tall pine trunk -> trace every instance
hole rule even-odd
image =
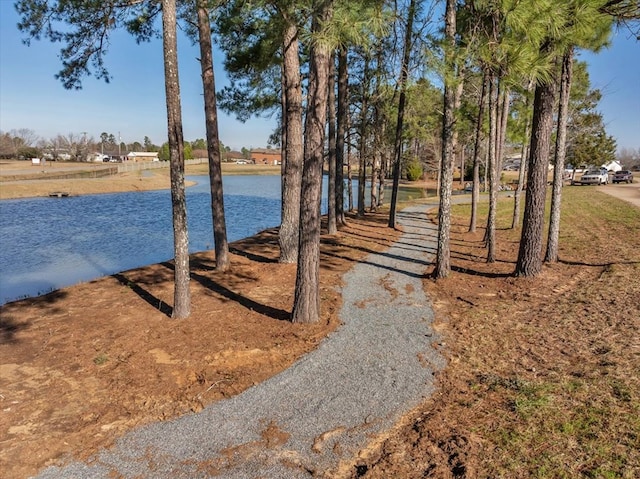
[[[168,139],[170,158],[170,174],[174,241],[174,303],[172,318],[177,319],[187,318],[190,314],[190,277],[189,264],[187,216],[184,177],[184,151],[179,79],[178,70],[176,0],[162,0],[163,49],[164,55],[165,86],[167,113]]]
[[[383,162],[382,156],[384,132],[384,122],[381,118],[385,115],[382,110],[381,100],[382,94],[381,90],[382,78],[382,74],[380,67],[384,62],[384,57],[385,53],[380,43],[376,45],[376,59],[377,67],[375,71],[375,86],[373,106],[374,106],[373,131],[373,157],[371,174],[370,207],[370,212],[377,212],[379,207],[382,205],[381,200],[383,192],[383,185],[380,184],[379,180]]]
[[[300,208],[300,198],[303,157],[302,104],[302,94],[300,72],[298,30],[294,23],[290,21],[285,29],[283,48],[284,105],[286,110],[283,112],[285,129],[284,159],[282,167],[282,180],[281,225],[279,231],[280,256],[278,260],[282,263],[293,263],[297,261]]]
[[[349,212],[353,212],[354,208],[353,176],[352,168],[351,163],[351,148],[352,146],[350,136],[351,125],[350,121],[350,117],[347,113],[347,141],[346,145],[347,157],[347,186],[348,204],[348,208]]]
[[[507,131],[510,108],[510,89],[501,81],[502,97],[502,101],[499,105],[500,111],[500,121],[498,125],[500,129],[497,156],[498,173],[500,176],[504,162],[504,152],[507,135]]]
[[[328,65],[331,57],[329,46],[320,42],[316,42],[311,46],[309,69],[309,91],[305,124],[304,157],[301,194],[299,248],[292,320],[295,323],[316,323],[320,318],[319,264],[320,260],[320,218],[323,158],[327,109]],[[317,33],[331,17],[333,0],[323,0],[315,3],[316,9],[313,20],[312,31]]]
[[[496,222],[498,193],[500,186],[499,180],[503,162],[502,160],[507,128],[507,121],[509,113],[509,89],[504,87],[504,81],[495,79],[495,84],[498,85],[495,95],[490,92],[489,102],[490,106],[490,129],[489,170],[489,212],[486,232],[487,250],[487,262],[491,263],[495,262],[496,258],[495,252],[496,248],[496,230],[497,226]],[[493,85],[492,81],[489,86]]]
[[[530,120],[527,118],[525,126],[524,142],[521,149],[521,163],[518,172],[518,183],[514,195],[514,207],[511,228],[514,229],[518,227],[520,223],[521,213],[520,215],[522,193],[524,192],[527,172],[530,138]]]
[[[484,112],[486,100],[488,74],[485,70],[483,74],[483,80],[479,102],[478,115],[476,119],[475,138],[473,162],[473,170],[472,199],[470,223],[469,228],[469,232],[475,232],[477,225],[477,210],[479,198],[480,184],[480,158],[482,139],[482,127],[484,120]]]
[[[337,167],[336,152],[336,114],[335,73],[335,65],[334,56],[332,52],[328,66],[328,119],[328,168],[329,172],[327,201],[328,203],[328,234],[337,234],[336,191],[336,171]]]
[[[391,229],[396,227],[396,217],[397,201],[401,169],[402,149],[402,140],[404,113],[406,100],[406,86],[408,75],[409,62],[411,55],[412,43],[411,41],[416,8],[416,0],[411,0],[408,8],[407,17],[407,24],[405,34],[403,50],[403,57],[399,80],[399,88],[400,92],[395,137],[393,167],[393,182],[388,225]]]
[[[365,197],[366,175],[366,170],[368,150],[367,146],[368,136],[368,118],[370,78],[369,58],[365,52],[362,88],[362,101],[361,108],[360,131],[359,159],[358,180],[357,203],[357,216],[365,216]]]
[[[489,154],[488,165],[489,187],[489,209],[485,234],[485,238],[487,249],[487,262],[491,263],[495,262],[495,238],[497,207],[497,157],[499,145],[498,104],[497,79],[492,73],[489,78]]]
[[[336,150],[336,202],[337,222],[341,225],[346,225],[346,221],[344,209],[344,183],[345,143],[347,131],[348,117],[348,79],[347,52],[346,48],[342,47],[338,51],[338,82],[337,117],[336,121],[337,125]]]
[[[514,205],[512,223],[511,228],[514,229],[518,227],[520,223],[521,198],[524,190],[528,162],[531,126],[530,115],[526,113],[525,122],[525,127],[523,144],[521,150],[521,160],[518,177],[518,184],[514,196]],[[531,83],[527,89],[525,104],[527,107],[529,103],[529,94],[533,85]]]
[[[370,180],[371,184],[370,191],[370,211],[375,213],[378,209],[379,196],[378,192],[379,185],[378,180],[381,161],[380,156],[380,133],[379,110],[378,105],[374,103],[374,117],[373,122],[374,126],[373,133],[373,146],[372,163]]]
[[[568,112],[569,100],[572,78],[573,54],[573,47],[569,47],[563,58],[562,65],[562,70],[560,82],[560,92],[555,151],[555,161],[551,203],[551,211],[547,245],[545,257],[545,262],[558,262],[558,254],[561,208],[566,146]]]
[[[383,147],[381,158],[381,163],[377,178],[379,189],[378,206],[381,207],[384,205],[385,195],[385,185],[386,173],[388,169],[389,159],[389,151],[387,147]],[[383,121],[382,130],[381,134],[384,139],[386,136],[387,123],[386,118]]]
[[[459,69],[457,69],[456,78],[457,84],[455,89],[454,104],[454,110],[458,112],[461,106],[463,90],[464,90],[464,78],[466,73],[464,65],[461,65]],[[464,149],[459,146],[459,133],[458,128],[454,128],[453,139],[454,169],[455,171],[455,166],[458,155],[462,156],[462,150]],[[463,168],[461,168],[461,182],[463,177]]]
[[[539,81],[535,90],[529,163],[527,177],[527,190],[522,230],[518,257],[514,273],[516,276],[531,277],[538,275],[542,268],[542,248],[548,167],[553,123],[553,112],[557,86],[555,78],[544,81]]]
[[[448,276],[451,270],[450,253],[451,205],[452,183],[453,183],[455,126],[456,114],[455,110],[456,92],[454,83],[455,63],[454,57],[456,26],[456,0],[447,0],[445,15],[445,57],[444,106],[442,132],[442,151],[440,168],[439,191],[438,232],[436,262],[434,272],[434,278],[443,278]]]
[[[216,269],[224,272],[229,266],[229,250],[227,238],[224,203],[220,149],[218,127],[215,82],[212,52],[211,29],[206,0],[198,0],[197,7],[199,41],[201,58],[201,67],[204,97],[206,130],[211,200],[211,206],[215,253]]]
[[[465,149],[466,145],[463,145],[463,147],[459,148],[460,164],[460,176],[459,181],[461,190],[462,189],[464,189],[465,179],[466,157],[466,153]]]

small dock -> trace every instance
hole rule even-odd
[[[66,197],[70,196],[69,192],[63,192],[57,191],[59,192],[53,192],[49,193],[48,197],[55,197],[59,198]]]

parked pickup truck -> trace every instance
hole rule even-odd
[[[631,171],[627,170],[622,170],[615,173],[612,180],[613,183],[619,183],[624,182],[629,183],[633,183],[633,175]]]
[[[603,169],[595,170],[589,170],[584,173],[580,179],[579,183],[583,185],[591,185],[589,184],[603,185],[608,183],[608,174],[607,170]]]

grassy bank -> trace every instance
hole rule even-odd
[[[170,188],[169,168],[122,173],[104,177],[95,177],[97,172],[109,167],[101,164],[71,163],[61,163],[49,162],[43,167],[31,165],[25,161],[15,162],[3,161],[0,165],[0,199],[9,199],[48,196],[51,192],[60,191],[68,193],[72,196],[77,195],[113,193],[132,191],[146,191]],[[275,175],[280,173],[280,166],[260,165],[241,165],[224,163],[223,168],[223,175]],[[188,165],[185,170],[185,175],[208,175],[208,165],[206,164]],[[77,177],[86,170],[88,178]],[[74,175],[74,178],[65,178],[64,175]]]
[[[131,191],[146,191],[170,188],[169,168],[163,168],[128,172],[99,177],[99,172],[108,172],[110,164],[106,166],[101,164],[49,162],[44,167],[32,166],[24,161],[2,161],[0,165],[0,199],[9,199],[35,197],[45,197],[54,192],[66,192],[71,196],[93,194],[115,193]],[[222,176],[277,175],[281,174],[281,166],[222,163]],[[427,195],[427,185],[418,185],[409,183],[400,187],[399,202],[421,198]],[[209,171],[207,163],[185,166],[185,176],[208,175]],[[391,197],[390,189],[386,187],[385,202],[388,203]],[[432,186],[428,194],[436,194]],[[191,185],[187,179],[187,186]],[[369,197],[367,192],[367,202]]]
[[[469,206],[453,207],[452,276],[442,281],[425,280],[425,285],[435,304],[442,340],[437,344],[449,358],[448,368],[439,376],[439,393],[422,405],[386,442],[366,459],[351,477],[380,478],[384,477],[617,478],[640,478],[640,255],[639,246],[640,210],[590,188],[565,188],[560,241],[560,262],[545,266],[541,276],[534,279],[513,278],[520,230],[510,230],[512,199],[500,200],[498,219],[498,262],[487,265],[482,230],[468,234]],[[481,224],[486,218],[486,207],[481,206]]]

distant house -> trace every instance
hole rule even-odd
[[[135,152],[131,151],[126,155],[128,160],[133,161],[159,161],[158,152]]]
[[[622,170],[623,168],[621,164],[616,160],[614,160],[602,165],[602,167],[607,169],[608,171],[617,172]]]
[[[195,149],[193,150],[192,151],[192,158],[195,159],[208,159],[208,151],[205,149]]]
[[[235,162],[239,160],[246,160],[245,156],[242,152],[238,151],[230,150],[232,151],[228,151],[222,152],[222,156],[224,160],[224,161],[231,162]]]
[[[247,158],[242,152],[233,150],[229,150],[231,151],[225,151],[221,152],[222,154],[222,161],[227,161],[231,163],[234,163],[239,160],[246,160]]]
[[[88,159],[88,161],[93,162],[101,162],[108,161],[109,157],[110,156],[106,155],[96,152],[89,154]]]
[[[257,149],[252,149],[250,153],[250,158],[252,162],[256,164],[273,165],[277,165],[281,164],[282,160],[282,155],[280,150],[259,148]]]

